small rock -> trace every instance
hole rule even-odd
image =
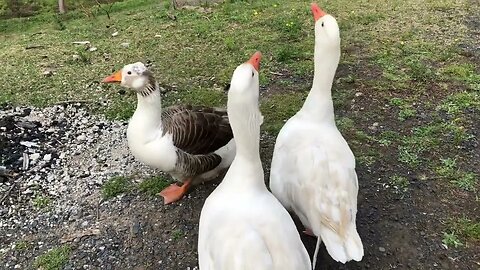
[[[51,70],[46,70],[42,72],[43,75],[47,77],[49,77],[53,75],[53,71]]]
[[[86,140],[86,136],[82,134],[83,135],[79,135],[77,138],[78,141],[82,141],[81,142]]]
[[[383,247],[380,247],[378,248],[380,252],[384,252],[387,250]]]
[[[356,95],[354,96],[359,97],[363,95],[363,93],[362,92],[358,92],[354,94]]]
[[[37,160],[40,156],[40,154],[38,153],[34,153],[30,155],[29,154],[29,158],[32,160]]]
[[[97,47],[93,47],[89,48],[89,51],[92,52],[97,51]]]
[[[117,30],[116,32],[112,33],[112,37],[119,36],[117,35],[119,34]]]
[[[50,161],[52,157],[52,155],[50,154],[46,154],[45,156],[44,154],[43,160],[46,161]]]
[[[131,43],[124,42],[126,43],[121,43],[121,46],[126,48],[130,46],[128,45]]]
[[[75,62],[76,61],[81,59],[80,55],[74,54],[73,56],[72,54],[72,58]]]

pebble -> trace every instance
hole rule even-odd
[[[46,161],[50,161],[52,157],[52,155],[50,154],[46,154],[45,156],[44,154],[43,160]]]
[[[82,142],[86,140],[86,137],[83,133],[81,136],[80,134],[77,138],[78,141]]]
[[[37,160],[40,156],[40,154],[38,153],[34,153],[30,155],[29,154],[29,158],[32,160]]]
[[[383,247],[380,247],[378,248],[380,252],[384,252],[387,250]]]

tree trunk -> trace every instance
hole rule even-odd
[[[66,8],[65,5],[64,0],[58,0],[58,3],[59,13],[64,14],[66,12]]]

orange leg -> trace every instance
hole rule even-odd
[[[175,184],[173,184],[168,187],[167,187],[160,192],[160,194],[164,199],[164,204],[168,204],[179,200],[184,196],[188,189],[191,184],[192,179],[188,179],[183,183],[182,187]]]
[[[313,237],[317,237],[316,236],[311,229],[307,228],[304,228],[306,229],[302,232],[305,234]]]

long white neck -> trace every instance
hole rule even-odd
[[[242,102],[238,101],[243,97],[233,98],[229,96],[228,103],[228,112],[230,124],[232,129],[236,145],[236,155],[228,173],[236,177],[226,177],[226,182],[235,182],[246,187],[257,186],[255,187],[266,188],[264,181],[263,169],[261,163],[259,150],[260,134],[260,126],[263,120],[263,117],[260,112],[257,104],[250,104],[247,102]]]
[[[340,48],[329,48],[316,43],[314,55],[314,61],[315,65],[314,70],[314,76],[312,88],[300,112],[305,113],[305,115],[310,115],[314,119],[321,122],[326,122],[334,124],[334,110],[331,90],[335,74],[340,58]]]
[[[162,110],[160,90],[158,84],[154,80],[138,92],[137,90],[137,107],[132,120],[142,123],[141,128],[146,132],[151,129],[156,130],[160,127],[161,123],[161,114]]]

